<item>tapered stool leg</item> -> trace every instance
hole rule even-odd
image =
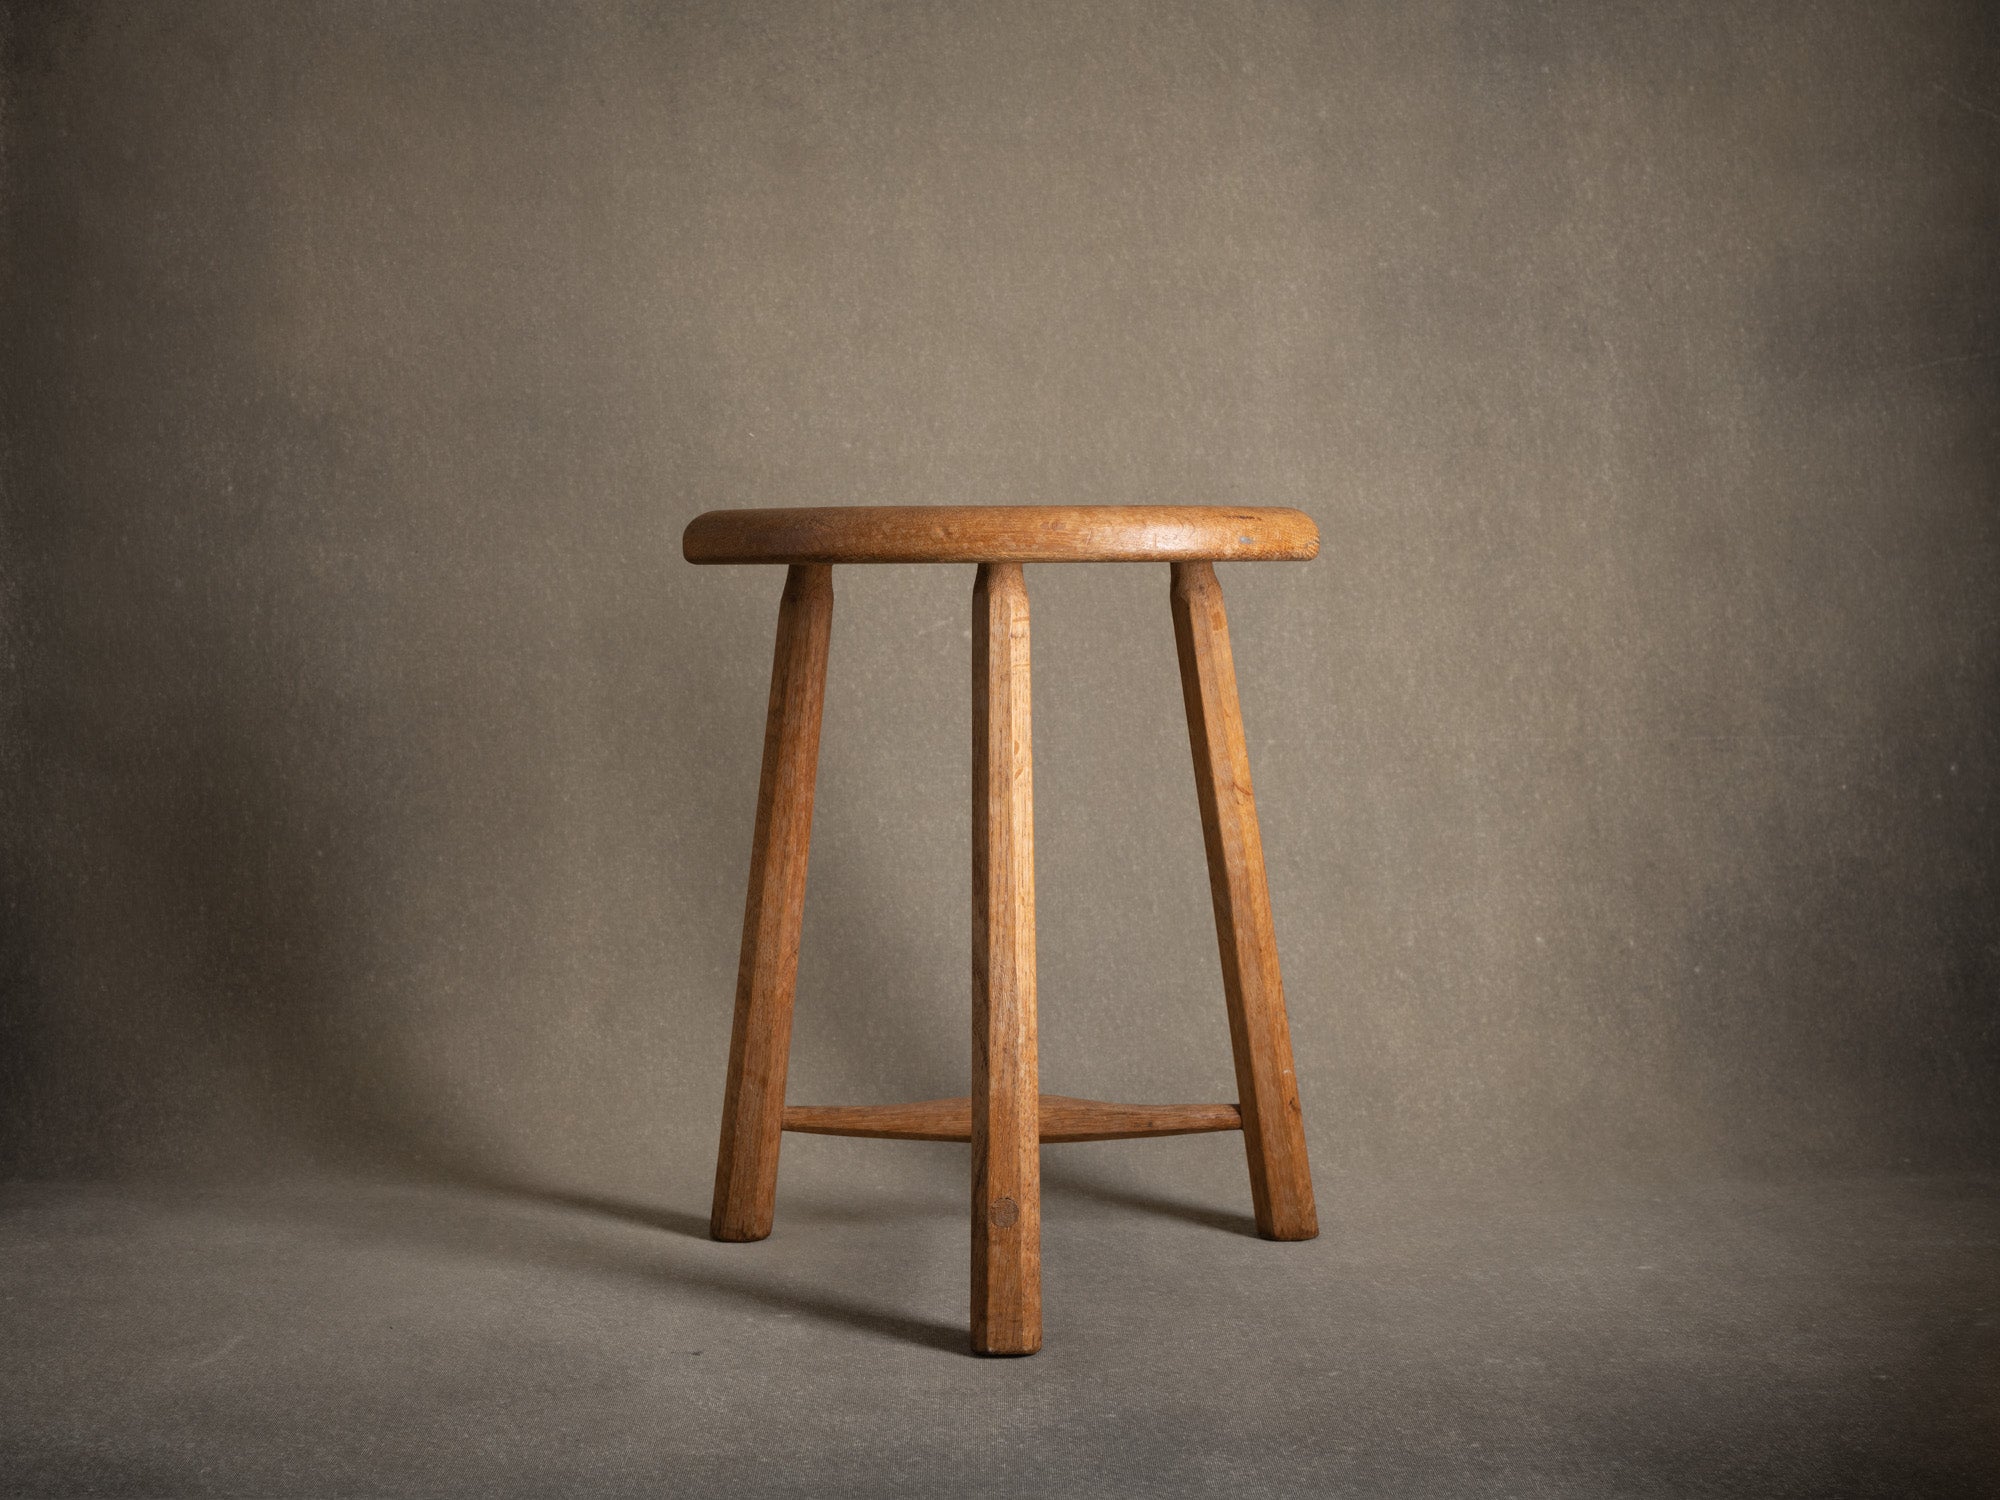
[[[1265,869],[1222,593],[1209,561],[1173,563],[1171,599],[1209,872],[1256,1222],[1260,1235],[1274,1240],[1304,1240],[1317,1235],[1317,1223]]]
[[[973,1051],[971,1089],[971,1340],[975,1352],[994,1355],[1031,1354],[1041,1347],[1039,1157],[1029,633],[1029,610],[1022,569],[1017,563],[988,563],[978,569],[973,612]]]
[[[724,1241],[757,1241],[771,1233],[804,891],[807,867],[833,598],[830,566],[791,565],[780,609],[768,708],[711,1223],[711,1236]]]

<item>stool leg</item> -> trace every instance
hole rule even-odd
[[[1031,1354],[1041,1345],[1039,1209],[1039,1144],[1028,598],[1019,563],[981,564],[973,596],[973,1050],[971,1091],[972,1206],[971,1339],[975,1352],[993,1355]]]
[[[792,565],[789,570],[780,608],[766,726],[711,1223],[713,1239],[749,1242],[767,1237],[772,1225],[791,1026],[833,600],[830,566]]]
[[[1260,1235],[1274,1240],[1304,1240],[1318,1232],[1265,869],[1222,593],[1209,561],[1173,563],[1171,598],[1209,872],[1256,1221]]]

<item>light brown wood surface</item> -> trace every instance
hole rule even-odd
[[[1296,509],[1263,507],[1049,505],[1045,506],[915,506],[715,510],[697,517],[683,532],[683,556],[693,563],[863,563],[1235,560],[1306,560],[1318,554],[1318,533],[1312,520]]]
[[[728,1241],[758,1240],[768,1235],[772,1224],[799,943],[833,602],[830,567],[797,564],[789,569],[781,603],[767,715],[711,1223],[712,1237]]]
[[[1228,1103],[1147,1105],[1089,1100],[1043,1093],[1038,1101],[1039,1139],[1043,1144],[1086,1142],[1236,1130],[1242,1128],[1239,1108]],[[783,1118],[784,1130],[802,1133],[964,1143],[970,1140],[971,1099],[960,1097],[878,1106],[786,1106]]]
[[[1303,1240],[1317,1235],[1317,1224],[1265,868],[1223,599],[1212,565],[1200,560],[1172,565],[1171,599],[1218,938],[1255,1215],[1260,1234],[1273,1240]]]
[[[787,561],[772,672],[711,1224],[716,1239],[757,1240],[770,1233],[782,1131],[969,1142],[971,1162],[971,1344],[979,1354],[1031,1354],[1041,1347],[1040,1145],[1241,1129],[1259,1233],[1279,1241],[1313,1238],[1317,1225],[1265,868],[1224,604],[1212,559],[1312,557],[1318,544],[1311,522],[1295,511],[1151,507],[917,507],[710,513],[689,526],[684,546],[691,561]],[[1171,599],[1239,1095],[1237,1104],[1133,1105],[1040,1094],[1038,1085],[1029,609],[1023,561],[1171,560]],[[968,1097],[881,1106],[786,1106],[784,1097],[833,599],[831,565],[851,561],[978,561],[973,598],[972,1084]]]
[[[1028,597],[1019,563],[981,564],[973,599],[972,953],[972,1088],[969,1105],[972,1182],[971,1338],[975,1352],[999,1355],[1033,1354],[1041,1344],[1039,1147],[1031,724]]]

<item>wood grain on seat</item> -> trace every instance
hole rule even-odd
[[[721,510],[704,513],[689,524],[683,536],[683,556],[691,563],[777,563],[792,564],[1250,560],[1308,560],[1318,553],[1318,533],[1312,520],[1297,509],[1266,507],[1044,505],[1040,506],[883,506]]]

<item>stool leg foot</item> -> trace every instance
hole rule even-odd
[[[771,1233],[802,913],[833,599],[830,566],[796,564],[789,569],[780,610],[772,674],[711,1223],[712,1238],[728,1241],[759,1240]]]
[[[1317,1223],[1265,869],[1223,599],[1212,563],[1201,561],[1172,564],[1172,607],[1209,871],[1256,1222],[1260,1235],[1275,1240],[1307,1240],[1317,1235]]]
[[[982,564],[973,595],[973,1053],[971,1087],[971,1341],[975,1352],[993,1355],[1032,1354],[1041,1345],[1039,1155],[1029,635],[1028,599],[1019,563]]]

